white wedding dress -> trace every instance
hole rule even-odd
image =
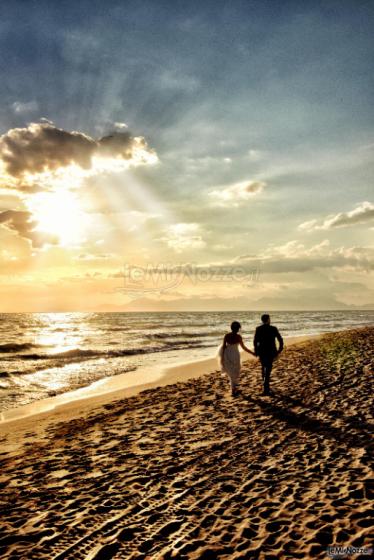
[[[223,373],[224,371],[229,377],[232,391],[236,390],[239,383],[240,374],[241,366],[241,361],[239,349],[239,343],[233,344],[227,344],[223,353],[223,343],[219,348],[218,352],[218,356]]]

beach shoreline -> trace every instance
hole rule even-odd
[[[13,428],[1,435],[0,472],[2,531],[0,538],[0,556],[6,560],[20,559],[115,560],[224,560],[286,558],[326,558],[328,545],[369,549],[371,524],[370,487],[373,420],[371,416],[374,328],[368,327],[323,335],[295,344],[289,344],[277,360],[271,382],[273,396],[263,396],[257,361],[249,360],[244,363],[239,397],[231,398],[227,375],[215,372],[145,390],[135,395],[80,409],[36,416],[8,424]]]
[[[63,417],[70,418],[82,414],[86,414],[89,409],[104,405],[110,402],[136,395],[143,391],[188,380],[219,370],[217,357],[178,362],[166,367],[161,365],[141,368],[137,370],[103,378],[87,386],[52,397],[36,401],[26,405],[7,410],[0,414],[0,434],[21,426],[27,430],[29,422],[44,420],[49,417],[52,422],[55,416],[60,421]],[[319,333],[311,335],[302,335],[284,338],[285,346],[288,346],[319,338],[326,333]],[[257,359],[242,352],[242,363]]]

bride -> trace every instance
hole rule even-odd
[[[231,325],[231,332],[226,334],[224,337],[223,342],[219,349],[219,357],[222,370],[227,373],[230,379],[231,390],[232,396],[236,396],[238,392],[238,387],[240,374],[241,364],[239,349],[239,345],[247,352],[254,356],[255,354],[244,345],[241,335],[238,334],[241,327],[240,322],[234,321]]]

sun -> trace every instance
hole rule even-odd
[[[86,215],[80,207],[79,201],[74,191],[65,188],[56,191],[37,193],[28,201],[29,208],[33,215],[33,218],[37,223],[35,231],[56,235],[59,240],[59,244],[63,246],[70,246],[78,244],[82,241],[84,234],[86,222]]]

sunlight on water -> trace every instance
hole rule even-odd
[[[38,315],[40,325],[34,338],[34,342],[36,346],[47,347],[53,348],[48,353],[52,355],[61,352],[70,350],[82,343],[85,335],[85,329],[84,318],[90,314],[58,313],[44,313]]]

